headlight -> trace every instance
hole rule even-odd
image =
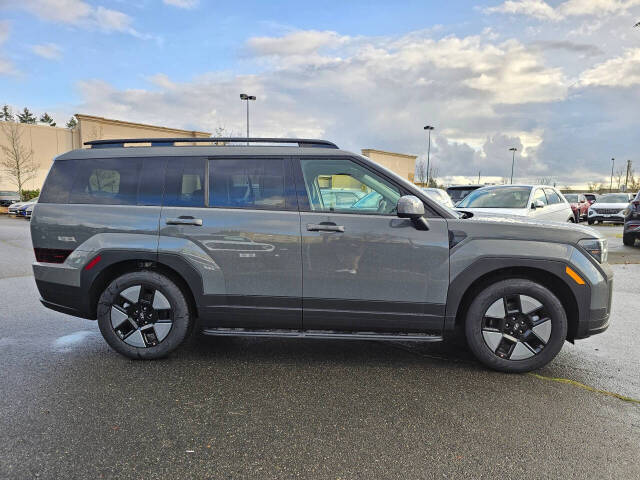
[[[608,251],[607,239],[583,239],[577,243],[590,254],[594,258],[600,263],[607,263]]]

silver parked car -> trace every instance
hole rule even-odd
[[[573,341],[608,329],[612,273],[607,261],[607,241],[590,228],[558,223],[543,223],[526,218],[460,214],[437,203],[417,187],[361,155],[345,151],[325,140],[285,139],[248,139],[250,143],[275,142],[286,146],[245,146],[247,139],[217,139],[224,146],[193,145],[211,138],[98,140],[87,143],[92,148],[75,150],[55,158],[30,224],[36,259],[33,268],[42,303],[52,309],[96,321],[109,346],[129,358],[161,358],[178,348],[196,326],[205,335],[412,341],[434,343],[463,333],[472,351],[487,367],[507,372],[522,372],[541,367],[556,357],[566,340]],[[333,201],[330,190],[340,183],[365,194],[355,203]],[[124,144],[147,142],[152,146],[130,148]]]
[[[428,187],[424,187],[420,189],[425,192],[427,195],[440,204],[450,208],[454,208],[454,204],[450,196],[444,189]]]
[[[500,185],[484,187],[473,191],[457,205],[458,210],[475,213],[488,213],[500,215],[512,215],[546,221],[567,222],[575,222],[575,217],[570,205],[561,193],[553,187],[536,185]]]
[[[599,196],[593,204],[589,208],[587,218],[589,225],[599,222],[603,223],[605,222],[624,223],[625,219],[625,210],[634,197],[634,194],[628,193],[610,193]]]

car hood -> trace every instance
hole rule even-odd
[[[630,204],[628,203],[601,203],[597,202],[597,203],[592,204],[590,208],[605,208],[616,209],[616,208],[621,210],[625,208]]]
[[[455,210],[463,212],[472,212],[474,216],[478,215],[499,216],[522,216],[527,217],[529,209],[525,208],[467,208],[459,207]]]
[[[590,238],[605,238],[598,231],[590,227],[568,222],[556,222],[518,215],[509,215],[488,213],[483,209],[456,209],[460,211],[472,212],[474,217],[451,221],[450,229],[454,229],[453,224],[459,225],[463,231],[473,234],[478,234],[484,237],[530,240],[557,241],[562,243],[571,242],[576,243],[579,239]]]

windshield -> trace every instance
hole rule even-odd
[[[577,203],[578,201],[578,195],[576,194],[565,194],[564,196],[568,202],[573,203]]]
[[[522,187],[500,186],[502,187],[486,188],[476,190],[471,193],[458,204],[458,208],[526,208],[531,191],[531,187]]]
[[[628,203],[630,198],[625,194],[605,194],[597,199],[595,203]]]
[[[475,190],[474,188],[450,188],[446,190],[454,204],[459,201],[466,197],[469,193]]]

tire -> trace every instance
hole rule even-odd
[[[193,322],[185,296],[178,286],[164,275],[151,271],[138,271],[125,274],[112,281],[100,296],[97,312],[99,328],[107,343],[119,353],[132,359],[154,359],[163,358],[180,346],[192,330]]]
[[[588,225],[593,225],[594,223],[594,221],[589,219],[586,221],[588,221]]]
[[[466,337],[470,349],[481,363],[494,370],[510,373],[521,373],[541,368],[552,360],[561,350],[567,334],[567,317],[561,302],[550,290],[535,281],[519,278],[512,278],[491,284],[478,294],[471,304],[467,313],[465,324]],[[516,314],[509,313],[499,320],[500,315],[505,312],[505,303],[512,307],[519,305],[521,313]],[[526,327],[514,332],[522,322],[527,323]],[[509,301],[504,302],[505,296]],[[534,308],[538,303],[540,307]]]
[[[567,219],[567,223],[576,223],[576,221],[574,217],[571,217]]]
[[[623,234],[623,243],[625,246],[629,246],[633,247],[635,244],[635,238],[633,235],[629,234]]]

